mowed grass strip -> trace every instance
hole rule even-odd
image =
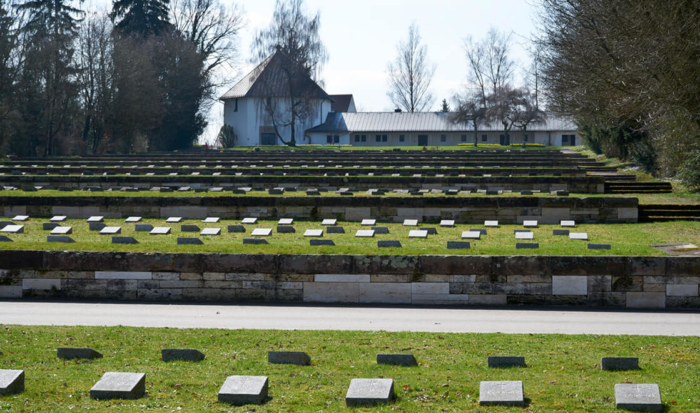
[[[73,230],[71,237],[76,243],[46,243],[46,237],[50,231],[42,229],[42,224],[50,221],[46,218],[24,222],[24,233],[7,235],[15,242],[0,242],[0,249],[11,250],[58,250],[191,253],[196,252],[284,254],[447,255],[595,255],[660,256],[666,254],[649,246],[660,243],[692,243],[700,246],[700,222],[675,222],[640,224],[584,224],[568,230],[588,234],[590,240],[570,240],[568,236],[553,236],[553,229],[563,229],[558,225],[542,225],[531,230],[534,234],[534,240],[515,240],[514,230],[524,230],[522,225],[504,225],[499,228],[486,228],[487,234],[479,240],[464,240],[471,242],[471,250],[447,250],[447,241],[460,241],[462,232],[472,229],[484,229],[484,225],[472,224],[459,224],[452,228],[441,228],[438,223],[427,223],[414,227],[406,227],[399,223],[386,223],[378,222],[376,226],[389,227],[390,234],[378,234],[373,238],[355,238],[357,230],[371,228],[361,226],[359,222],[337,222],[345,229],[345,234],[328,234],[320,221],[294,221],[295,233],[276,233],[277,221],[263,220],[254,225],[245,225],[246,233],[228,233],[228,225],[239,225],[241,220],[223,220],[215,224],[205,224],[199,219],[184,220],[177,224],[167,224],[164,219],[146,219],[138,224],[149,224],[155,227],[171,227],[171,235],[151,235],[147,232],[135,232],[135,224],[126,224],[123,219],[105,219],[106,226],[116,226],[122,229],[120,236],[133,236],[140,244],[132,245],[113,245],[111,237],[89,229],[89,225],[85,219],[64,221],[60,226],[71,226]],[[302,236],[307,229],[324,229],[324,239],[333,240],[336,246],[310,247],[309,238]],[[265,237],[270,245],[243,245],[243,238],[252,238],[251,234],[254,228],[272,228],[272,236]],[[201,228],[222,228],[221,236],[200,236],[198,232],[181,232],[181,224],[193,224]],[[425,239],[409,238],[409,231],[421,227],[434,227],[438,233]],[[194,237],[203,239],[204,246],[177,245],[177,237]],[[377,248],[378,240],[400,240],[402,248]],[[611,244],[612,250],[587,250],[588,243]],[[515,249],[518,242],[539,243],[540,249]]]
[[[478,405],[480,381],[522,380],[530,412],[615,412],[614,385],[618,383],[657,383],[668,412],[700,412],[700,370],[697,338],[671,337],[530,335],[310,331],[281,331],[166,329],[158,328],[2,326],[3,341],[0,368],[26,370],[26,391],[17,395],[0,397],[0,411],[51,412],[75,410],[122,412],[146,411],[227,412],[329,412],[347,411],[343,400],[352,378],[394,378],[397,397],[392,405],[356,411],[441,412],[483,411],[504,412],[523,409],[496,407],[483,408]],[[217,391],[229,375],[265,375],[269,377],[270,398],[264,406],[231,407],[217,402]],[[133,401],[98,401],[89,398],[89,390],[108,371],[146,373],[146,397]],[[312,357],[312,365],[306,367],[267,364],[268,350],[305,351]],[[58,346],[91,347],[103,353],[104,358],[92,361],[65,361],[55,357]],[[641,370],[621,372],[600,371],[600,359],[607,356],[639,356]],[[161,348],[196,348],[207,355],[203,362],[161,362]],[[420,365],[410,368],[376,364],[376,353],[413,353]],[[487,357],[493,355],[525,356],[527,368],[487,369]]]

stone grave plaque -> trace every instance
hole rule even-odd
[[[283,218],[278,221],[278,225],[293,225],[293,221],[295,221],[291,218]]]
[[[663,410],[663,405],[661,399],[659,387],[657,384],[615,384],[615,391],[616,408],[634,411],[649,412],[657,412],[661,413]]]
[[[372,226],[376,225],[376,219],[363,219],[361,222],[361,226]]]
[[[0,232],[14,234],[20,234],[24,233],[24,225],[8,225],[3,228]]]
[[[9,221],[0,221],[0,229],[4,228],[6,226],[11,225],[15,225],[13,222]],[[53,229],[53,227],[49,227],[51,228],[43,228],[46,229]],[[59,225],[57,224],[52,224],[48,223],[51,225]],[[47,223],[43,224],[46,225],[47,225]]]
[[[345,232],[343,227],[339,226],[330,226],[326,228],[326,232],[329,234],[344,234]]]
[[[307,196],[319,196],[320,194],[321,193],[317,190],[307,190],[306,193]]]
[[[485,236],[486,234],[487,236],[487,230],[485,229],[471,229],[468,231],[473,232],[478,232]]]
[[[67,217],[65,216],[53,216],[50,220],[50,222],[62,222],[66,221]]]
[[[335,244],[333,240],[314,239],[310,239],[310,246],[335,246]]]
[[[455,221],[453,220],[441,220],[440,225],[440,227],[454,227],[455,225]]]
[[[427,238],[428,236],[428,231],[426,230],[412,230],[410,231],[409,232],[409,238]]]
[[[148,233],[151,235],[167,235],[171,233],[171,228],[169,227],[155,227]]]
[[[202,230],[196,225],[188,224],[185,224],[181,225],[181,232],[198,232]]]
[[[0,395],[4,396],[19,393],[24,390],[24,384],[25,374],[23,370],[6,370],[2,369],[0,372]]]
[[[136,224],[135,227],[135,231],[138,232],[149,232],[153,230],[154,228],[152,225],[148,224]]]
[[[256,228],[258,229],[254,229],[251,234],[253,236],[271,236],[272,232],[272,229],[268,228]]]
[[[436,228],[432,227],[421,227],[420,230],[427,231],[428,233],[428,235],[437,235],[438,233]]]
[[[403,225],[406,226],[417,226],[418,224],[418,220],[412,219],[407,219],[403,221]]]
[[[242,225],[229,225],[228,228],[228,232],[231,233],[245,233],[246,231],[244,226]]]
[[[205,355],[201,352],[195,349],[162,349],[161,352],[162,359],[164,362],[168,362],[176,360],[189,361],[196,362],[201,361],[205,359]]]
[[[13,216],[12,221],[19,222],[24,222],[29,220],[29,216],[23,215],[18,215],[14,217]]]
[[[479,401],[480,405],[488,405],[511,406],[524,407],[525,405],[522,381],[482,381],[480,384],[480,397]]]
[[[170,217],[166,219],[166,223],[179,223],[182,221],[182,217]]]
[[[94,222],[102,222],[104,221],[104,217],[102,216],[92,216],[87,219],[88,224],[89,223]]]
[[[470,242],[456,241],[448,241],[447,244],[447,249],[452,249],[456,250],[463,249],[470,249]]]
[[[533,192],[530,190],[525,190],[520,192],[520,195],[525,196],[529,196],[533,195]]]
[[[145,393],[145,374],[141,373],[125,373],[107,372],[102,377],[90,390],[90,398],[97,399],[136,399],[142,397]]]
[[[198,238],[178,237],[177,240],[177,245],[202,245],[204,244],[202,240]]]
[[[89,230],[92,231],[100,231],[106,227],[107,226],[105,223],[101,222],[90,222],[89,224],[88,222]]]
[[[534,238],[534,233],[530,232],[517,232],[519,233],[515,233],[515,239],[518,240],[533,240]]]
[[[0,235],[0,242],[13,242],[13,240],[6,236],[2,235]]]
[[[66,226],[58,226],[51,230],[50,234],[53,235],[65,235],[72,234],[72,227]]]
[[[216,217],[208,217],[202,221],[204,222],[202,223],[218,223],[220,220],[220,218]]]
[[[47,242],[50,243],[73,243],[75,242],[71,237],[59,235],[48,235],[47,238]]]
[[[402,244],[397,240],[379,240],[377,244],[378,248],[402,248]]]
[[[561,223],[561,227],[568,228],[572,228],[576,227],[575,221],[571,220],[562,220]]]
[[[245,225],[253,225],[257,223],[257,218],[245,218],[242,220],[242,224]]]
[[[390,232],[388,227],[371,227],[372,230],[378,235],[385,234],[389,234]]]
[[[128,217],[125,221],[125,223],[136,223],[141,221],[143,219],[140,217]]]
[[[481,236],[481,232],[475,231],[463,231],[462,234],[461,238],[464,239],[473,239],[480,240]]]
[[[278,226],[277,225],[276,230],[278,233],[296,233],[296,231],[294,227],[292,226]]]
[[[499,222],[497,221],[487,221],[489,220],[485,221],[484,226],[488,228],[489,227],[495,227],[495,228],[499,227]]]
[[[588,240],[588,234],[586,233],[570,233],[569,235],[569,239],[574,240]]]
[[[539,244],[537,243],[516,243],[516,249],[539,249]]]
[[[268,192],[269,195],[282,195],[284,192],[284,190],[280,188],[272,188],[274,189],[269,189]]]
[[[321,229],[309,229],[305,231],[304,236],[305,237],[323,237],[323,230]]]
[[[417,362],[413,354],[377,354],[377,364],[394,365],[409,367],[413,366],[417,366]]]
[[[639,370],[639,359],[635,357],[603,357],[601,360],[601,370],[610,371],[618,371],[635,370]]]
[[[112,243],[115,244],[131,245],[138,244],[138,242],[135,238],[131,237],[127,237],[123,236],[119,237],[115,236],[116,237],[112,237]]]
[[[260,404],[267,398],[268,392],[268,378],[265,376],[229,376],[221,388],[218,394],[218,401],[224,403],[235,405]]]
[[[272,364],[289,364],[302,366],[306,366],[311,364],[311,359],[306,352],[290,351],[268,351],[268,362]]]
[[[219,228],[205,228],[200,232],[200,236],[219,236],[221,233],[221,229]]]
[[[534,220],[526,220],[523,222],[523,226],[526,228],[537,228],[538,226],[538,221]]]
[[[103,355],[95,350],[91,348],[84,348],[62,347],[58,347],[57,350],[57,357],[64,359],[98,359],[103,357]]]
[[[121,227],[105,227],[98,233],[101,235],[113,235],[120,234],[121,232]]]
[[[337,219],[324,219],[321,225],[326,226],[336,226],[337,224]]]
[[[526,367],[525,362],[525,358],[517,356],[516,357],[510,356],[488,356],[488,367],[493,368],[498,368],[521,367]]]
[[[358,230],[355,235],[355,237],[365,238],[368,237],[374,237],[375,233],[375,231],[373,230]]]
[[[556,236],[569,236],[570,234],[570,230],[553,230],[553,235]]]
[[[48,223],[43,223],[42,225],[42,229],[45,230],[53,230],[54,228],[62,226],[58,223],[54,223],[50,222]],[[4,228],[5,225],[2,225],[2,223],[0,223],[0,228]],[[12,225],[12,223],[9,224]]]
[[[263,239],[258,239],[244,238],[243,240],[243,244],[260,245],[264,244],[268,244],[267,240]]]
[[[589,243],[588,245],[588,249],[597,250],[611,250],[611,245],[609,244],[595,244]]]
[[[346,407],[367,407],[390,403],[394,396],[394,383],[393,379],[352,379],[346,395]]]

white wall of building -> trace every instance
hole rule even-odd
[[[334,140],[335,136],[339,136],[340,143],[366,147],[405,146],[419,146],[419,136],[428,135],[427,147],[456,146],[460,144],[474,144],[474,131],[453,133],[388,133],[366,132],[355,132],[348,134],[310,133],[311,141],[307,143],[326,145],[328,136]],[[510,131],[510,143],[515,145],[523,143],[524,134],[528,135],[527,143],[536,143],[548,146],[562,146],[562,135],[575,136],[575,145],[581,145],[581,138],[572,131],[534,132]],[[478,144],[500,144],[502,132],[478,132]]]

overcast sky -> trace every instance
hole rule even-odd
[[[306,0],[308,11],[321,13],[321,36],[329,55],[329,60],[322,73],[326,91],[330,94],[353,94],[359,109],[365,111],[392,111],[394,107],[386,95],[387,87],[387,64],[396,57],[396,44],[407,37],[409,24],[415,21],[419,27],[430,60],[438,66],[431,87],[435,97],[432,109],[437,111],[443,98],[448,99],[466,83],[466,64],[462,44],[467,35],[480,40],[492,26],[502,31],[513,32],[513,57],[519,67],[517,72],[530,63],[525,49],[528,39],[534,31],[534,8],[531,0]],[[247,62],[250,55],[250,44],[254,32],[268,26],[274,10],[275,0],[237,0],[246,12],[248,24],[241,37],[240,46]],[[206,140],[212,139],[222,123],[223,104],[218,104],[213,108]],[[244,65],[242,73],[249,71],[252,66]]]

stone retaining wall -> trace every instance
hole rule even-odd
[[[472,305],[558,305],[640,308],[699,308],[700,259],[688,257],[475,256],[399,256],[171,254],[25,251],[0,251],[0,297],[10,298],[42,297],[76,299],[139,300],[240,302],[253,301],[431,305],[467,306]]]

